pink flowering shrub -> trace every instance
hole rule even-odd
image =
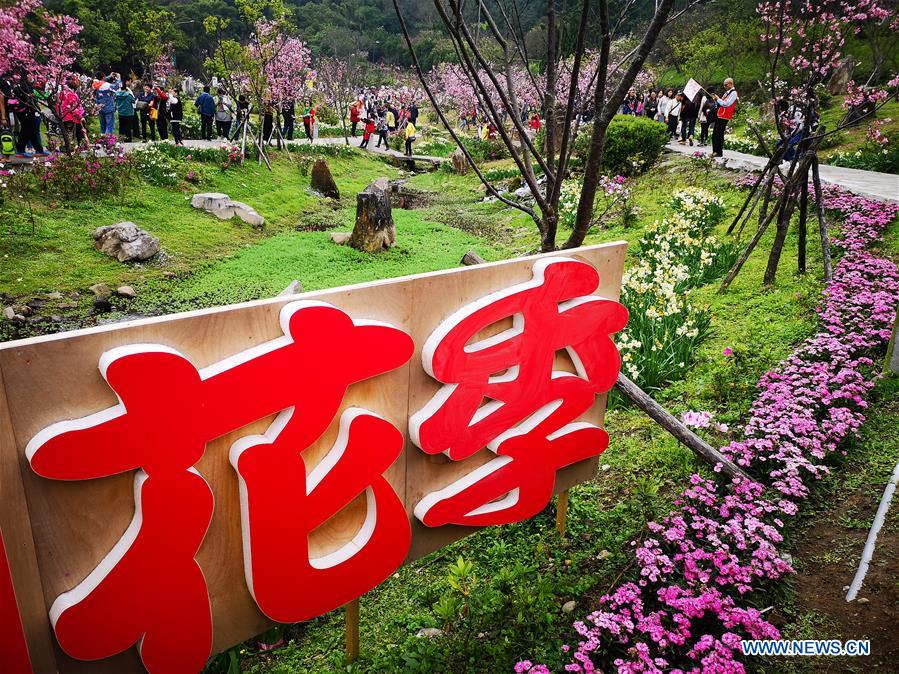
[[[842,214],[842,227],[833,244],[841,255],[818,308],[820,331],[807,339],[777,368],[765,374],[757,384],[759,393],[743,429],[743,438],[721,449],[758,481],[733,481],[725,488],[696,474],[667,517],[648,525],[649,537],[633,543],[638,571],[637,579],[600,598],[598,609],[573,625],[581,638],[576,648],[563,647],[572,659],[565,669],[571,672],[593,672],[599,667],[622,674],[671,672],[676,674],[710,672],[745,673],[740,646],[741,639],[777,639],[780,635],[758,610],[748,606],[753,593],[793,571],[779,551],[785,524],[809,494],[810,484],[828,473],[827,457],[840,451],[841,443],[860,428],[865,419],[866,397],[876,378],[873,360],[889,339],[899,299],[899,272],[893,263],[868,251],[899,212],[899,206],[864,199],[830,186],[823,193],[825,208]],[[546,667],[522,660],[515,672],[545,673]],[[701,413],[690,413],[689,421],[709,422]]]

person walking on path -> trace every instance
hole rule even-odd
[[[679,143],[683,145],[689,143],[690,147],[694,145],[695,126],[699,111],[699,107],[701,100],[701,93],[700,91],[692,101],[683,95],[681,115],[681,138]]]
[[[34,84],[32,75],[28,72],[13,89],[12,96],[7,104],[15,115],[20,127],[16,143],[16,158],[30,158],[34,156],[26,151],[29,144],[33,147],[35,156],[48,156],[36,134],[36,114],[37,104],[33,96]]]
[[[169,93],[168,98],[168,112],[173,138],[176,145],[183,146],[182,131],[181,126],[183,119],[183,102],[180,97],[181,92],[178,89],[172,88]]]
[[[241,134],[244,126],[244,122],[249,114],[249,109],[250,105],[244,94],[239,94],[236,107],[236,125],[230,139],[234,143]]]
[[[201,138],[208,141],[212,140],[213,119],[216,112],[216,104],[215,100],[210,93],[211,88],[208,84],[204,85],[202,93],[196,99],[194,104],[201,118]]]
[[[679,93],[669,102],[667,113],[667,128],[669,139],[675,138],[677,135],[678,124],[680,115],[682,109],[683,95]]]
[[[350,107],[350,112],[351,134],[355,139],[358,124],[360,120],[360,115],[361,101],[355,101]]]
[[[716,113],[712,139],[713,155],[719,157],[723,157],[724,144],[724,138],[728,122],[732,119],[739,98],[738,93],[731,78],[724,79],[724,95],[715,99],[718,106]]]
[[[295,109],[295,103],[293,99],[291,99],[281,106],[281,115],[283,122],[282,135],[286,141],[291,141],[294,139]]]
[[[133,137],[136,133],[135,96],[128,86],[129,82],[126,80],[124,86],[115,92],[114,98],[115,102],[115,107],[118,114],[119,127],[119,136],[124,138],[126,142],[132,142]]]
[[[386,111],[381,110],[377,122],[376,127],[378,134],[378,140],[376,147],[380,148],[383,145],[385,149],[389,149],[388,134],[388,127],[386,115]]]
[[[313,128],[315,121],[315,110],[313,105],[311,99],[307,99],[303,114],[303,120],[304,130],[309,141],[311,144],[313,141]]]
[[[701,131],[699,145],[704,146],[708,145],[709,131],[709,127],[714,123],[717,109],[716,96],[713,90],[709,89],[701,99],[699,118]]]
[[[656,120],[666,125],[668,121],[668,115],[669,109],[673,101],[674,95],[673,89],[666,92],[660,91],[658,99],[658,111]]]
[[[119,75],[113,71],[109,76],[104,78],[102,73],[98,71],[97,78],[93,81],[94,99],[95,103],[98,109],[101,135],[113,134],[115,130],[115,93],[120,89],[119,80]]]
[[[156,141],[156,128],[155,119],[151,119],[151,107],[155,97],[150,83],[145,82],[142,87],[142,92],[137,100],[136,105],[140,120],[140,126],[141,138],[145,143],[147,140],[147,131],[149,127],[151,141]]]
[[[657,116],[659,104],[657,95],[655,91],[651,91],[645,101],[644,112],[645,116],[650,119],[655,120]]]
[[[215,120],[216,128],[216,134],[218,138],[228,139],[232,122],[233,107],[231,101],[222,88],[217,89],[216,104]]]
[[[367,148],[372,134],[375,130],[375,125],[371,118],[366,118],[364,121],[363,138],[360,144],[359,148]]]
[[[67,138],[74,139],[79,145],[84,139],[84,132],[83,121],[85,112],[79,96],[77,92],[80,86],[80,81],[76,75],[72,75],[63,87],[57,98],[54,112],[62,124]]]
[[[405,153],[408,157],[412,155],[412,145],[416,138],[416,128],[410,117],[407,121],[404,128],[405,146]]]

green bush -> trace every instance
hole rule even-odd
[[[625,115],[617,115],[611,122],[606,132],[602,166],[603,172],[613,175],[619,174],[629,176],[636,175],[643,172],[656,161],[664,148],[668,138],[665,126],[650,119]],[[587,124],[581,128],[576,138],[573,152],[576,165],[583,167],[586,162],[592,131],[592,124]]]
[[[886,148],[872,149],[869,145],[854,152],[836,153],[828,159],[827,163],[836,166],[886,173],[899,174],[899,145],[892,145]]]

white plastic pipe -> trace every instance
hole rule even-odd
[[[869,567],[870,562],[873,556],[876,540],[888,510],[899,479],[899,464],[898,462],[886,487],[866,541],[862,554],[860,564],[846,596],[846,602],[854,601],[863,582]]]

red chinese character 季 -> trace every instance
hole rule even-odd
[[[533,280],[493,294],[459,309],[433,332],[422,349],[424,370],[445,385],[410,421],[410,435],[414,443],[430,455],[443,452],[456,461],[468,458],[486,446],[498,456],[445,488],[426,495],[415,507],[415,515],[428,527],[447,524],[486,525],[507,523],[531,517],[542,509],[551,498],[557,469],[601,453],[608,444],[608,435],[599,427],[575,420],[592,406],[595,396],[612,388],[620,368],[620,359],[610,336],[626,325],[627,313],[622,305],[590,294],[598,288],[599,276],[591,265],[568,258],[545,258],[535,263]],[[479,342],[469,343],[482,329],[511,316],[514,327]],[[552,370],[556,353],[566,349],[578,374]]]
[[[341,604],[375,586],[400,564],[409,547],[409,524],[401,503],[380,474],[401,452],[402,437],[388,422],[361,410],[346,410],[337,445],[312,472],[317,484],[309,488],[301,453],[328,428],[350,384],[398,367],[409,360],[414,349],[410,336],[388,325],[356,322],[336,308],[317,302],[294,302],[281,309],[284,336],[199,370],[175,350],[159,345],[134,345],[111,350],[102,356],[99,368],[121,403],[81,419],[57,423],[36,434],[25,450],[34,471],[43,476],[64,481],[97,478],[135,469],[135,514],[130,526],[115,547],[79,585],[56,598],[50,613],[57,639],[65,652],[78,659],[97,659],[118,653],[136,642],[149,672],[195,672],[201,670],[212,649],[211,613],[205,581],[195,558],[214,511],[212,494],[204,479],[192,467],[203,455],[207,441],[281,411],[272,426],[277,436],[265,451],[257,450],[258,436],[245,443],[247,466],[238,447],[231,450],[242,478],[243,524],[251,526],[252,555],[258,546],[290,545],[292,555],[306,550],[307,533],[365,491],[374,523],[367,521],[353,548],[322,564],[324,572],[304,559],[282,555],[273,561],[271,551],[259,561],[267,573],[277,574],[281,588],[293,603],[291,615],[309,613],[303,602],[320,611],[340,606],[321,601],[320,576],[346,590],[334,594]],[[258,516],[280,521],[277,540],[263,540],[272,532]],[[285,609],[280,603],[272,614],[282,615]],[[362,458],[372,469],[357,468]]]

